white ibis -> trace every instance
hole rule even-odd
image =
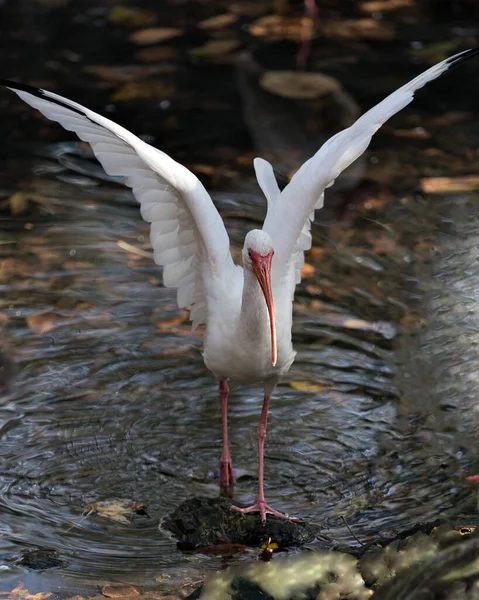
[[[0,81],[31,106],[90,144],[96,156],[108,174],[123,177],[140,204],[142,217],[151,224],[151,242],[156,263],[163,266],[164,286],[177,288],[178,307],[191,306],[190,315],[194,327],[205,322],[204,362],[218,382],[222,409],[223,448],[220,460],[220,486],[227,487],[234,483],[227,433],[228,379],[242,383],[264,382],[264,402],[257,431],[259,488],[255,503],[247,508],[233,507],[242,513],[259,512],[262,520],[269,514],[293,520],[267,505],[264,493],[264,447],[270,397],[277,384],[288,371],[295,357],[291,339],[293,296],[304,260],[304,251],[311,247],[310,227],[316,210],[322,208],[325,189],[333,184],[338,175],[365,151],[373,135],[384,122],[412,101],[415,91],[478,51],[466,50],[435,65],[393,93],[347,128],[328,140],[313,157],[303,164],[285,188],[280,192],[271,164],[260,158],[255,158],[254,165],[259,185],[269,203],[263,229],[252,230],[246,235],[242,254],[243,267],[234,264],[230,251],[230,242],[222,220],[206,190],[194,174],[164,153],[152,147],[122,127],[82,106],[56,94],[19,83]]]

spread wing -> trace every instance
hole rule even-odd
[[[177,288],[178,306],[183,307],[194,304],[190,314],[194,327],[206,320],[206,307],[199,266],[201,261],[206,261],[211,269],[220,276],[224,270],[233,270],[234,266],[229,249],[229,239],[222,220],[209,195],[195,175],[164,153],[152,147],[119,125],[72,101],[50,92],[13,82],[0,80],[0,84],[15,92],[20,98],[50,119],[59,123],[67,130],[75,132],[80,139],[89,143],[95,155],[108,175],[121,176],[140,203],[142,217],[151,224],[150,237],[156,263],[163,266],[164,286]]]
[[[454,65],[478,53],[478,48],[459,53],[435,65],[393,93],[358,119],[353,125],[330,138],[311,159],[304,163],[278,197],[268,203],[268,209],[263,229],[270,234],[275,250],[274,265],[277,270],[284,268],[293,260],[297,269],[304,261],[304,251],[311,247],[310,225],[314,217],[314,211],[322,207],[325,189],[331,186],[340,173],[361,155],[367,148],[374,134],[385,121],[413,101],[415,91],[444,73]],[[272,187],[271,180],[272,173],[263,164],[261,171],[268,174],[268,188]],[[264,191],[264,183],[260,181],[260,185]]]

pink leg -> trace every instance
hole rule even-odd
[[[228,437],[227,417],[228,413],[228,403],[229,387],[226,380],[222,380],[219,385],[219,389],[222,412],[222,431],[223,445],[220,460],[220,487],[222,491],[227,490],[233,486],[234,482],[234,477],[231,458],[229,450]]]
[[[267,429],[267,419],[270,396],[265,396],[261,415],[257,430],[257,439],[259,463],[258,464],[258,492],[256,500],[254,504],[247,508],[240,508],[232,505],[232,509],[242,513],[259,512],[263,523],[265,523],[267,513],[271,515],[294,522],[300,522],[300,519],[292,518],[270,507],[265,501],[264,488],[264,446]]]

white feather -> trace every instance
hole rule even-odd
[[[196,302],[197,306],[190,314],[194,321],[193,327],[206,320],[206,303],[202,290],[200,261],[207,262],[210,270],[218,276],[234,269],[229,249],[229,239],[221,219],[208,194],[197,178],[189,171],[164,153],[150,146],[117,124],[72,101],[47,91],[31,89],[19,85],[19,89],[7,85],[10,89],[28,104],[42,112],[46,117],[59,123],[67,130],[75,132],[81,140],[88,142],[108,175],[123,177],[140,204],[142,217],[151,224],[150,237],[154,252],[155,262],[164,266],[164,286],[178,288],[178,301],[180,308]]]
[[[409,104],[413,99],[415,91],[442,74],[457,62],[475,51],[467,50],[451,57],[429,69],[393,93],[357,120],[353,125],[337,134],[327,141],[314,156],[302,165],[274,203],[268,203],[268,210],[263,229],[271,236],[275,249],[274,267],[279,276],[282,271],[299,252],[309,248],[311,244],[310,239],[302,238],[298,245],[301,233],[309,233],[310,221],[315,210],[323,206],[324,189],[332,185],[341,172],[345,169],[365,151],[378,128],[393,115]]]

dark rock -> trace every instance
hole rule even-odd
[[[58,558],[58,553],[53,550],[47,550],[41,549],[39,550],[28,551],[24,553],[22,558],[18,564],[33,570],[45,570],[64,566],[65,563]]]
[[[232,510],[230,500],[223,498],[213,498],[195,497],[184,502],[170,515],[164,520],[163,527],[172,533],[179,542],[180,549],[187,550],[218,544],[242,544],[256,547],[265,542],[270,538],[282,549],[301,545],[313,541],[319,532],[319,528],[303,523],[294,523],[268,515],[264,526],[258,514],[242,514]]]

